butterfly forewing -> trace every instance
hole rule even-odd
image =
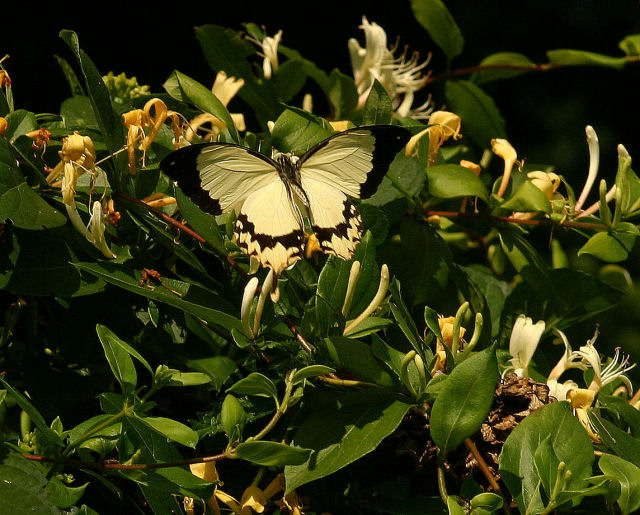
[[[204,211],[215,215],[241,209],[242,204],[250,193],[267,185],[278,176],[276,163],[266,156],[245,147],[231,144],[213,143],[188,146],[172,153],[162,161],[161,168],[171,178],[177,181],[182,191]]]
[[[396,155],[409,139],[409,132],[405,129],[393,126],[368,126],[349,130],[332,136],[309,151],[300,158],[299,166],[302,186],[309,200],[309,208],[312,227],[324,252],[346,259],[350,259],[357,244],[361,239],[362,225],[360,214],[347,197],[367,198],[375,192]]]

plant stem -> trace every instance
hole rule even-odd
[[[438,486],[441,498],[446,507],[448,504],[448,494],[446,488],[446,483],[445,479],[444,470],[440,464],[437,469]]]

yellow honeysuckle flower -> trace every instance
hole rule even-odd
[[[257,52],[259,56],[263,57],[263,74],[266,79],[271,79],[273,73],[277,71],[279,67],[278,52],[278,47],[282,38],[283,31],[279,30],[273,37],[269,36],[265,36],[261,41],[251,37],[247,37],[247,40],[257,45],[263,52]]]
[[[137,170],[136,164],[135,153],[136,143],[140,141],[138,148],[143,152],[143,167],[147,151],[165,121],[170,120],[172,129],[174,133],[174,147],[178,149],[180,140],[182,136],[182,129],[180,121],[180,114],[167,108],[166,104],[160,98],[154,98],[147,101],[143,109],[135,109],[122,114],[123,121],[127,129],[127,148],[129,159],[129,167],[130,173],[135,174]],[[144,131],[149,128],[148,132]]]
[[[4,135],[8,127],[8,123],[6,119],[4,117],[0,117],[0,135]]]
[[[430,126],[411,137],[405,148],[405,154],[409,156],[416,155],[418,151],[417,146],[420,140],[426,135],[428,135],[428,165],[432,166],[436,163],[438,151],[445,141],[450,139],[457,140],[463,136],[460,134],[461,126],[461,118],[454,113],[446,111],[434,111],[429,117],[428,122]]]
[[[6,88],[11,87],[12,82],[10,77],[7,71],[3,69],[0,69],[0,87],[4,87]]]
[[[567,399],[570,403],[573,410],[580,423],[585,429],[591,440],[595,443],[603,443],[589,419],[588,410],[592,405],[595,398],[596,392],[586,389],[577,388],[575,389],[571,389],[567,394]]]
[[[556,198],[556,192],[561,182],[560,177],[556,174],[552,172],[532,171],[527,174],[527,176],[536,187],[542,191],[549,200],[554,200]]]
[[[436,361],[432,369],[432,374],[445,371],[447,354],[444,347],[445,344],[450,348],[452,348],[453,343],[456,318],[452,316],[447,317],[442,317],[438,318],[438,323],[440,331],[444,341],[437,339],[436,344]],[[464,327],[459,327],[459,341],[463,340],[466,330]]]
[[[491,144],[492,152],[500,157],[504,160],[504,167],[502,179],[497,194],[498,197],[502,197],[505,192],[509,182],[512,169],[517,161],[517,153],[511,144],[506,139],[496,138],[491,140]]]
[[[243,86],[245,82],[244,79],[238,79],[234,77],[230,77],[223,71],[217,72],[217,74],[212,87],[212,92],[226,108],[231,100]]]

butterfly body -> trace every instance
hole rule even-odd
[[[258,259],[262,265],[271,268],[278,274],[303,256],[306,239],[305,225],[314,233],[323,252],[349,260],[361,238],[362,222],[358,211],[348,198],[366,199],[375,192],[395,156],[409,139],[409,132],[401,127],[380,125],[360,127],[334,134],[300,156],[276,152],[272,158],[249,148],[227,143],[210,143],[189,146],[173,152],[162,161],[161,168],[204,211],[215,215],[234,211],[238,214],[234,230],[234,240],[245,253]]]

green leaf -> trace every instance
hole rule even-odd
[[[231,442],[232,441],[239,439],[242,432],[242,427],[244,426],[245,412],[242,406],[235,396],[228,394],[223,401],[220,413],[221,423],[222,427]]]
[[[329,333],[336,323],[341,331],[343,321],[342,310],[346,294],[351,269],[355,261],[360,261],[360,274],[353,293],[353,299],[346,317],[355,318],[364,310],[373,298],[378,288],[380,280],[380,271],[375,259],[376,251],[371,233],[366,231],[352,258],[348,261],[332,256],[326,262],[319,276],[318,281],[316,304],[317,319],[323,336]]]
[[[273,73],[272,80],[275,91],[281,101],[288,102],[302,89],[306,82],[307,78],[307,66],[304,59],[298,58],[293,58],[284,62],[279,66],[278,70]]]
[[[198,233],[201,236],[214,248],[224,255],[227,251],[224,245],[224,240],[217,223],[215,217],[202,211],[184,194],[180,188],[175,189],[176,198],[181,215],[187,220],[188,226]]]
[[[488,414],[492,404],[494,392],[499,376],[495,351],[493,347],[473,355],[455,367],[440,390],[431,411],[430,424],[431,435],[443,456],[462,443],[464,439],[470,436],[478,430]]]
[[[8,127],[3,135],[7,140],[11,141],[15,140],[19,137],[38,128],[37,120],[35,114],[32,112],[21,109],[18,109],[8,114],[5,118],[8,124]]]
[[[536,66],[529,58],[522,54],[511,52],[501,52],[487,56],[479,63],[478,67],[497,68],[483,70],[473,73],[470,79],[474,84],[481,84],[497,80],[506,79],[521,75],[527,72],[527,68],[534,70]],[[498,69],[503,66],[506,69]]]
[[[607,67],[617,69],[622,69],[627,64],[628,60],[624,57],[613,57],[597,53],[582,50],[568,49],[556,49],[547,51],[547,56],[551,64],[567,66],[596,66]]]
[[[79,448],[88,449],[97,453],[101,456],[105,456],[109,452],[114,449],[121,435],[122,429],[122,423],[114,420],[113,424],[106,427],[96,432],[88,439],[79,444]],[[82,422],[72,429],[68,435],[68,444],[73,445],[86,435],[88,431],[114,417],[109,413],[98,415]]]
[[[394,381],[392,377],[377,359],[373,353],[370,346],[360,341],[349,338],[336,336],[328,338],[323,341],[323,346],[330,357],[338,366],[350,372],[362,380],[389,387],[394,385]]]
[[[386,176],[383,179],[378,189],[374,195],[364,201],[365,204],[369,204],[375,206],[383,206],[397,199],[404,198],[413,198],[417,196],[422,192],[426,179],[426,175],[424,170],[417,159],[399,153],[390,166]]]
[[[392,116],[392,104],[388,94],[380,82],[374,78],[374,83],[370,91],[366,101],[362,109],[362,125],[390,124]]]
[[[182,372],[178,371],[171,376],[167,386],[178,386],[182,387],[187,386],[196,386],[210,383],[212,379],[208,374],[199,372]]]
[[[277,389],[273,381],[264,375],[257,372],[252,372],[246,377],[235,383],[226,391],[241,395],[248,395],[274,398],[277,402]]]
[[[54,476],[49,481],[46,487],[46,491],[50,501],[60,508],[70,508],[79,502],[83,495],[85,490],[89,483],[86,483],[78,487],[71,487],[66,485]]]
[[[379,391],[364,390],[344,395],[328,395],[325,402],[315,406],[310,416],[301,424],[294,438],[294,445],[303,449],[312,449],[313,451],[307,462],[301,465],[284,467],[288,493],[309,482],[326,476],[333,473],[375,449],[383,439],[394,431],[400,423],[410,406]]]
[[[624,37],[624,39],[619,42],[619,48],[624,51],[626,55],[631,56],[635,56],[640,55],[640,34],[635,34]]]
[[[46,423],[43,417],[33,404],[21,393],[15,389],[0,375],[0,383],[3,385],[7,392],[24,412],[28,415],[31,420],[42,433],[47,443],[51,444],[58,447],[63,447],[63,444],[58,434],[53,431]]]
[[[565,471],[571,470],[571,477],[567,486],[567,490],[578,490],[587,485],[585,479],[590,475],[593,458],[592,445],[587,434],[571,411],[569,404],[565,402],[558,402],[549,404],[527,416],[513,431],[504,444],[500,459],[500,473],[522,513],[533,513],[540,512],[543,505],[538,490],[541,479],[535,465],[536,452],[545,439],[549,437],[550,447],[558,461],[565,462]]]
[[[538,212],[551,213],[551,206],[548,199],[544,193],[529,180],[525,180],[521,184],[519,188],[506,200],[500,205],[500,209],[517,212]]]
[[[464,45],[464,40],[461,32],[451,14],[445,5],[441,0],[411,0],[411,6],[416,19],[427,31],[432,39],[441,49],[450,61],[462,52]]]
[[[191,360],[187,362],[187,366],[195,370],[197,370],[209,375],[213,382],[214,388],[218,391],[227,380],[237,369],[237,365],[233,360],[226,356],[216,356],[209,358],[204,358]]]
[[[116,155],[115,160],[120,171],[126,171],[126,160],[124,155],[118,155],[126,138],[125,127],[122,119],[113,109],[110,96],[102,77],[92,61],[80,47],[77,34],[72,31],[64,30],[60,32],[60,36],[70,48],[78,62],[88,95],[91,101],[94,113],[107,148],[110,153]]]
[[[588,241],[582,246],[578,252],[578,256],[584,254],[588,254],[608,263],[614,263],[626,260],[635,243],[640,231],[635,225],[627,222],[621,222],[610,232],[599,232],[590,237]]]
[[[267,466],[301,465],[307,461],[312,450],[287,445],[276,442],[266,441],[251,441],[240,443],[235,449],[235,456],[259,465]]]
[[[272,146],[283,152],[303,152],[332,135],[334,131],[326,121],[304,110],[292,107],[287,107],[275,121],[272,133]]]
[[[140,421],[162,435],[171,440],[194,449],[198,441],[198,433],[187,426],[177,421],[163,417],[137,417]]]
[[[234,328],[241,329],[241,321],[237,318],[218,309],[206,306],[199,301],[204,301],[203,293],[197,285],[180,284],[184,287],[179,296],[165,288],[150,288],[140,285],[140,277],[136,278],[126,267],[115,263],[106,262],[98,263],[75,263],[76,267],[99,277],[111,284],[132,292],[177,308],[208,322],[221,326],[229,330]],[[226,309],[226,301],[212,294],[207,296],[207,304]],[[178,283],[172,283],[174,287]]]
[[[254,56],[256,52],[256,48],[242,37],[238,32],[215,25],[203,25],[195,28],[196,37],[200,44],[206,60],[210,67],[216,72],[225,71],[228,76],[244,80],[244,84],[238,94],[252,109],[265,129],[267,121],[276,119],[281,109],[270,81],[255,75],[252,66],[247,59]]]
[[[357,105],[358,101],[358,93],[353,78],[340,72],[336,68],[329,74],[328,97],[333,107],[334,113],[334,118],[339,120],[346,117]]]
[[[453,164],[443,164],[434,166],[427,168],[427,173],[429,194],[435,197],[445,199],[462,197],[467,196],[476,196],[487,202],[489,195],[486,187],[479,177],[475,175],[472,171],[464,167]]]
[[[449,248],[433,228],[410,218],[404,218],[401,223],[399,235],[387,240],[385,244],[380,247],[378,260],[387,263],[392,273],[402,284],[405,299],[410,305],[423,304],[441,294],[449,279],[449,265],[453,260]]]
[[[109,329],[105,326],[98,324],[96,328],[99,338],[107,338],[112,346],[117,346],[121,348],[138,361],[152,374],[154,373],[151,367],[144,357],[134,348],[119,338]]]
[[[239,137],[232,119],[226,108],[211,91],[210,89],[178,71],[174,71],[163,85],[166,91],[174,98],[183,102],[190,103],[207,113],[212,114],[225,123],[226,129],[235,143],[239,143]]]
[[[330,373],[335,372],[335,369],[324,365],[311,365],[296,371],[290,379],[290,382],[295,385],[299,383],[308,378],[316,377],[320,375],[325,375]]]
[[[47,482],[37,465],[10,451],[3,445],[0,449],[0,513],[15,515],[25,515],[29,514],[50,515],[63,513],[49,500],[45,489]]]
[[[480,148],[490,148],[490,139],[495,138],[506,138],[505,122],[493,99],[473,83],[467,81],[447,80],[445,88],[446,98],[451,110],[460,116],[463,121],[463,133],[471,138]]]
[[[637,466],[619,457],[605,454],[599,458],[598,465],[603,473],[619,482],[621,489],[621,494],[617,502],[623,514],[633,513],[640,509],[640,468]]]
[[[393,324],[392,320],[384,318],[369,316],[345,333],[345,336],[355,339],[361,338],[380,331]]]
[[[121,344],[124,343],[106,327],[98,324],[96,330],[109,365],[115,377],[121,386],[123,394],[127,395],[131,393],[135,390],[137,383],[137,375],[131,355]]]
[[[18,170],[0,163],[0,223],[6,223],[10,220],[14,226],[22,229],[37,230],[62,226],[66,223],[66,217],[59,211],[50,206],[43,198],[32,190]]]
[[[401,291],[401,283],[395,278],[391,283],[389,288],[392,298],[390,305],[392,313],[397,322],[399,327],[407,338],[416,352],[421,354],[424,342],[422,336],[418,330],[414,320],[409,309],[405,303]]]
[[[615,454],[639,467],[640,467],[640,438],[634,437],[630,435],[625,431],[619,428],[614,424],[607,420],[599,417],[593,416],[591,420],[605,446],[611,450]]]

